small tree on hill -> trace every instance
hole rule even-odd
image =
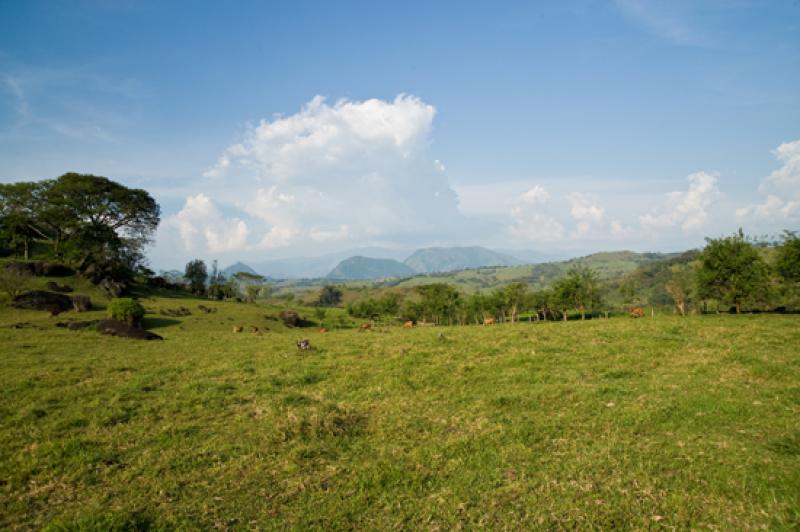
[[[191,291],[197,295],[201,295],[205,293],[205,285],[208,275],[205,263],[202,260],[196,259],[187,263],[185,270],[184,276],[189,282]]]
[[[741,230],[732,236],[715,239],[707,239],[707,245],[700,256],[700,267],[697,272],[697,284],[701,297],[713,298],[735,307],[737,314],[741,312],[742,304],[767,290],[768,268],[755,246],[751,243]]]
[[[325,285],[322,289],[318,299],[318,306],[336,306],[342,301],[342,291],[338,287],[331,285]]]

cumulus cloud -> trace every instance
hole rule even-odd
[[[331,105],[318,95],[295,114],[262,122],[247,130],[240,141],[224,150],[216,164],[205,173],[208,186],[215,189],[214,197],[235,206],[248,216],[254,238],[249,246],[268,249],[296,244],[347,241],[414,239],[427,235],[446,235],[448,228],[458,228],[460,216],[456,195],[448,181],[443,163],[426,156],[435,109],[415,96],[400,95],[391,101],[373,99],[358,101],[341,100]]]
[[[224,218],[220,211],[206,195],[201,193],[187,199],[182,209],[175,215],[167,219],[166,224],[177,229],[184,247],[186,251],[198,251],[207,250],[213,252],[224,252],[239,249],[244,246],[249,232],[247,225],[244,221],[236,218],[228,219]]]
[[[719,196],[719,190],[717,186],[718,176],[704,172],[691,173],[687,178],[689,185],[687,190],[667,193],[662,205],[653,211],[640,217],[640,223],[644,229],[649,230],[678,227],[686,231],[690,231],[702,228],[706,224],[709,214],[709,209]]]
[[[774,222],[797,221],[800,217],[800,140],[784,143],[772,151],[782,166],[761,180],[759,192],[767,195],[763,203],[751,204],[736,210],[737,217],[741,220],[751,220],[757,222]]]
[[[564,239],[565,228],[558,220],[549,204],[551,203],[551,197],[548,191],[539,184],[520,195],[518,200],[511,208],[511,215],[513,222],[509,229],[511,236],[518,240],[536,242],[554,242]]]

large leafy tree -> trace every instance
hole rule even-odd
[[[736,312],[740,313],[743,304],[754,299],[768,289],[768,268],[758,250],[741,230],[732,236],[715,239],[706,238],[707,244],[700,257],[700,266],[697,272],[697,283],[700,297],[716,299],[726,304],[735,306]]]
[[[35,241],[49,245],[53,256],[73,264],[83,273],[96,280],[105,277],[127,277],[144,264],[143,248],[149,242],[160,221],[160,207],[145,190],[130,188],[104,177],[85,174],[67,173],[54,180],[15,183],[0,186],[0,213],[2,217],[2,233],[12,247],[23,247],[25,258],[29,257],[30,244]]]

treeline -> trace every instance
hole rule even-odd
[[[143,252],[145,245],[149,243],[160,221],[160,207],[145,190],[129,188],[103,177],[68,172],[56,179],[0,184],[0,255],[14,255],[25,260],[36,258],[50,260],[71,266],[84,276],[96,282],[105,279],[126,281],[141,273],[150,275]]]
[[[780,241],[765,246],[745,236],[741,230],[732,236],[708,240],[703,251],[691,251],[673,259],[643,265],[624,277],[604,283],[591,268],[577,263],[547,289],[534,290],[528,284],[518,282],[487,292],[468,294],[447,283],[437,283],[420,286],[407,294],[388,293],[378,297],[365,298],[347,305],[347,311],[352,316],[365,319],[398,319],[432,323],[437,325],[480,324],[487,320],[516,322],[523,317],[532,320],[565,320],[572,316],[582,319],[593,316],[645,306],[669,308],[680,314],[722,310],[735,312],[797,309],[800,302],[800,239],[796,232],[786,231]]]

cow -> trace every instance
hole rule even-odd
[[[364,323],[359,326],[359,332],[364,332],[370,329],[371,327],[372,326],[368,323]]]
[[[630,308],[629,309],[629,313],[630,317],[635,318],[643,318],[645,314],[643,308],[641,307],[632,307]]]
[[[409,320],[407,321],[405,321],[403,325],[404,328],[409,329],[413,328],[414,325],[413,321]]]
[[[308,339],[303,339],[296,342],[298,349],[302,351],[311,349],[310,342]]]
[[[483,324],[485,326],[489,325],[493,325],[495,322],[494,318],[485,318]]]
[[[233,328],[233,332],[235,333],[239,333],[243,332],[243,326],[238,325],[234,325]]]
[[[323,327],[319,329],[319,333],[327,333],[328,331],[328,329]]]

